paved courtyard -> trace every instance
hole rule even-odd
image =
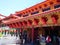
[[[16,42],[19,41],[19,38],[15,36],[7,35],[2,36],[4,37],[0,37],[0,45],[19,45],[21,45]],[[17,43],[18,44],[16,44],[16,43]]]

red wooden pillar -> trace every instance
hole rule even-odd
[[[32,44],[34,40],[34,28],[32,26]]]

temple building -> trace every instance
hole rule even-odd
[[[3,24],[5,24],[5,25],[10,27],[11,28],[19,28],[20,30],[19,31],[23,33],[26,33],[27,34],[27,38],[33,41],[33,40],[37,39],[38,35],[43,34],[46,36],[49,35],[52,37],[54,35],[59,36],[60,34],[60,0],[45,0],[45,1],[37,4],[33,6],[23,10],[15,12],[15,14],[9,14],[11,15],[3,19]],[[16,31],[16,30],[15,29],[15,31]]]

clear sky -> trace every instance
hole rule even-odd
[[[2,14],[6,16],[10,16],[8,15],[15,13],[17,11],[19,11],[29,7],[41,2],[45,0],[0,0],[0,14]]]

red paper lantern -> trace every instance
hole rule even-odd
[[[48,20],[47,17],[42,17],[41,20],[43,24],[46,24],[47,20]]]
[[[25,21],[23,21],[23,26],[27,26],[27,22]]]
[[[23,25],[23,22],[18,22],[20,23],[20,27],[24,26]]]
[[[32,24],[32,20],[28,20],[27,24],[28,22],[28,26],[31,26]]]
[[[54,24],[56,24],[57,23],[58,17],[57,15],[52,15],[51,17]]]
[[[37,26],[39,22],[39,19],[34,19],[34,22]]]

